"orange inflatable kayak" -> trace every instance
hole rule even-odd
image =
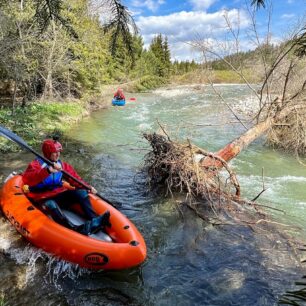
[[[37,247],[60,258],[86,268],[92,269],[113,270],[125,269],[139,265],[146,259],[146,246],[143,238],[137,229],[129,219],[116,209],[93,194],[90,194],[90,199],[93,207],[97,214],[101,214],[108,210],[110,211],[110,222],[112,226],[108,229],[106,234],[102,232],[94,235],[86,236],[71,230],[55,222],[40,210],[33,205],[25,195],[22,190],[23,183],[21,175],[16,175],[8,180],[4,185],[0,194],[0,204],[5,215],[14,227],[29,241]],[[69,211],[70,215],[78,216]]]

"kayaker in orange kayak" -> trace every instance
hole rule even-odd
[[[54,163],[53,166],[48,166],[44,161],[39,158],[32,161],[22,175],[24,184],[30,187],[26,196],[44,210],[48,212],[56,222],[69,228],[77,231],[86,235],[96,232],[105,226],[110,226],[109,219],[110,215],[108,211],[99,216],[95,213],[90,202],[87,190],[83,189],[81,185],[79,186],[75,181],[67,179],[67,182],[63,182],[63,175],[61,170],[64,170],[76,178],[85,183],[70,164],[64,162],[59,159],[62,146],[57,140],[47,139],[42,143],[42,151],[45,157]],[[68,208],[75,203],[79,203],[85,216],[89,220],[82,225],[78,226],[71,223],[62,212],[60,208]],[[94,194],[98,192],[92,186],[90,192]]]
[[[123,90],[119,88],[118,88],[114,95],[114,99],[119,100],[125,100],[125,95],[124,97]]]

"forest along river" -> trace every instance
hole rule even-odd
[[[64,148],[63,159],[72,163],[83,177],[113,203],[137,208],[142,211],[123,211],[136,225],[145,238],[148,249],[148,258],[142,266],[125,271],[111,272],[88,272],[61,261],[54,260],[25,242],[2,216],[0,233],[1,263],[0,293],[9,305],[227,305],[276,305],[279,298],[285,291],[293,287],[294,281],[298,281],[304,273],[293,253],[276,234],[267,232],[255,233],[250,228],[241,226],[212,226],[197,218],[193,212],[184,209],[182,216],[175,207],[175,198],[171,199],[149,192],[145,184],[146,175],[138,170],[149,147],[141,133],[157,131],[159,127],[156,118],[177,140],[184,140],[188,137],[195,144],[209,151],[216,151],[243,132],[244,128],[239,124],[223,124],[235,120],[225,105],[220,102],[210,87],[187,87],[182,86],[147,94],[133,95],[137,101],[128,101],[125,107],[113,107],[96,113],[71,130],[69,138],[82,144],[77,153]],[[262,190],[262,167],[264,171],[266,191],[257,202],[284,210],[286,214],[267,209],[276,222],[291,225],[279,227],[280,231],[298,236],[302,240],[306,241],[306,168],[289,156],[263,146],[263,140],[256,140],[230,164],[238,174],[244,197],[252,199]],[[230,106],[248,110],[254,100],[247,87],[239,85],[217,86]],[[26,153],[7,156],[1,155],[1,170],[2,180],[12,170],[22,169],[33,157]]]

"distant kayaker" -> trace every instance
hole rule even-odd
[[[45,157],[54,163],[53,166],[49,166],[42,160],[38,158],[32,161],[22,175],[24,184],[29,186],[29,191],[27,195],[31,200],[49,213],[55,222],[86,235],[93,233],[106,226],[110,226],[109,220],[110,214],[108,211],[99,216],[95,213],[90,202],[87,190],[83,189],[75,181],[68,179],[63,183],[63,173],[59,170],[64,170],[76,178],[85,183],[70,164],[64,162],[59,159],[62,146],[57,140],[47,139],[42,143],[42,151]],[[84,214],[89,220],[82,225],[77,226],[68,220],[60,208],[68,208],[75,203],[79,203]],[[92,186],[90,192],[94,194],[98,192]]]
[[[119,88],[118,88],[114,95],[114,99],[119,100],[125,100],[125,95],[124,97],[123,90]]]

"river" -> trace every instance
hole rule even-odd
[[[53,258],[34,248],[21,238],[2,216],[0,224],[1,266],[0,295],[8,305],[267,305],[276,305],[281,295],[287,290],[294,288],[294,282],[299,280],[305,271],[289,245],[272,233],[256,233],[246,226],[213,226],[196,217],[193,212],[186,210],[181,213],[176,207],[177,198],[167,198],[149,190],[146,184],[146,176],[141,169],[144,157],[150,148],[141,133],[157,131],[162,124],[174,140],[184,140],[188,138],[197,145],[209,151],[216,151],[243,132],[243,126],[238,124],[226,105],[221,102],[209,86],[200,87],[180,86],[144,94],[129,95],[137,101],[128,101],[125,107],[113,107],[97,112],[72,128],[67,136],[71,142],[79,143],[77,150],[69,148],[70,143],[64,144],[63,159],[69,161],[88,182],[92,183],[101,194],[117,205],[135,207],[141,211],[123,211],[136,225],[145,238],[148,249],[148,258],[142,266],[125,271],[109,272],[89,272]],[[252,199],[263,189],[262,170],[264,168],[264,184],[267,189],[257,202],[282,210],[265,209],[275,222],[285,224],[278,229],[303,241],[306,237],[306,169],[293,158],[288,155],[264,146],[264,138],[254,142],[236,158],[230,164],[237,173],[244,197]],[[231,106],[248,111],[254,102],[252,95],[245,85],[218,85],[217,88]],[[0,174],[3,178],[13,170],[23,169],[32,156],[26,153],[0,156],[2,168]]]

